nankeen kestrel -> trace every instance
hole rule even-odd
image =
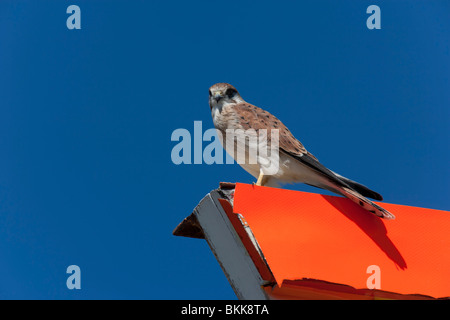
[[[281,183],[303,183],[331,191],[348,198],[363,208],[379,217],[387,219],[395,219],[393,215],[365,197],[369,197],[379,201],[383,199],[381,195],[358,183],[342,176],[330,170],[320,163],[293,135],[281,121],[267,111],[246,102],[232,85],[225,83],[217,83],[209,88],[209,103],[214,125],[223,138],[222,143],[226,151],[236,159],[236,155],[244,145],[245,161],[238,162],[243,168],[257,179],[256,185],[277,186]],[[261,142],[254,143],[252,139],[244,138],[244,144],[239,144],[233,137],[233,143],[229,143],[230,130],[259,133],[263,131],[267,132],[265,143],[270,143],[276,135],[272,132],[278,133],[277,164],[277,171],[268,170],[273,158],[255,150],[260,147]]]

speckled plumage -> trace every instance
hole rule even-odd
[[[393,219],[393,215],[365,197],[369,197],[379,200],[383,200],[381,195],[356,182],[337,174],[323,166],[303,145],[280,120],[268,112],[243,100],[239,93],[232,85],[225,83],[219,83],[212,86],[209,91],[210,96],[209,101],[214,125],[223,137],[222,143],[227,152],[235,157],[237,151],[244,151],[246,159],[244,163],[237,161],[243,168],[258,179],[257,185],[277,186],[281,183],[304,183],[331,191],[345,196],[366,210],[382,218]],[[256,151],[260,146],[262,142],[256,143],[247,137],[257,135],[262,131],[267,132],[267,141],[263,141],[270,146],[273,142],[272,136],[278,133],[278,144],[277,153],[278,169],[274,171],[269,171],[269,164],[273,164],[274,154],[261,154]],[[246,130],[247,135],[242,135],[236,139],[246,142],[242,144],[237,143],[234,137],[230,138],[229,130],[236,132],[240,130]]]

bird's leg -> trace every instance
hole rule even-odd
[[[265,176],[261,170],[258,178],[258,179],[256,183],[257,186],[262,186],[267,182],[268,176]]]

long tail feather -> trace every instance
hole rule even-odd
[[[378,205],[374,203],[357,192],[353,190],[346,187],[341,187],[340,190],[344,196],[345,196],[351,200],[359,205],[366,210],[376,215],[381,218],[388,219],[395,219],[395,216],[391,213]]]

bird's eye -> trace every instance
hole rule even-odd
[[[235,89],[231,88],[227,89],[227,90],[225,94],[229,97],[230,97],[230,98],[234,96],[237,92]]]

